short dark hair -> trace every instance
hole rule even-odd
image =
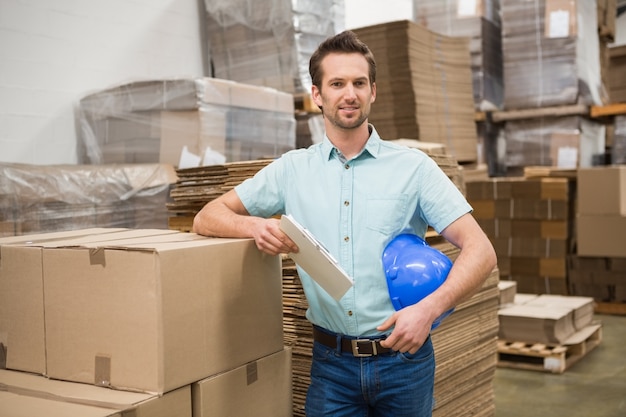
[[[312,84],[321,89],[321,85],[323,74],[321,67],[321,62],[329,53],[359,53],[363,55],[367,61],[369,66],[369,71],[370,85],[376,81],[376,65],[373,53],[365,43],[360,40],[354,32],[347,30],[334,36],[330,37],[320,44],[316,50],[311,56],[309,64],[309,72],[312,80]]]

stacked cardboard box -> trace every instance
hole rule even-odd
[[[310,92],[311,80],[308,71],[308,62],[314,50],[324,39],[342,30],[344,25],[344,0],[264,0],[260,1],[244,0],[204,1],[206,13],[206,30],[209,55],[209,63],[214,72],[215,77],[232,80],[248,84],[271,87],[289,93]]]
[[[106,389],[96,386],[49,379],[42,376],[24,372],[5,370],[0,370],[0,411],[6,416],[32,416],[43,415],[55,417],[120,417],[128,415],[148,415],[152,417],[192,417],[191,400],[191,389],[189,385],[169,392],[161,396],[150,394]]]
[[[578,256],[626,257],[626,166],[618,165],[614,166],[585,168],[578,171],[577,186],[578,201],[577,206],[577,252]]]
[[[79,162],[92,164],[161,162],[179,166],[182,155],[188,152],[201,158],[215,153],[223,161],[236,161],[275,156],[295,147],[295,123],[293,95],[267,87],[262,87],[214,78],[155,80],[135,82],[114,87],[88,95],[81,100],[78,117],[79,131]]]
[[[229,415],[242,414],[232,395],[220,395],[218,403],[206,406],[207,399],[234,387],[253,404],[259,404],[256,415],[288,417],[291,406],[289,375],[290,351],[284,349],[281,308],[280,258],[263,256],[249,239],[212,239],[188,233],[153,229],[85,229],[74,231],[4,238],[1,242],[0,289],[0,343],[6,347],[6,369],[44,375],[51,379],[150,394],[160,396],[187,387],[187,408],[204,410],[193,416],[212,416],[212,410],[234,410]],[[269,386],[283,388],[266,398]],[[243,369],[248,380],[239,379]]]
[[[567,255],[572,252],[573,202],[573,186],[571,181],[565,178],[550,178],[528,179],[513,177],[475,181],[466,183],[468,201],[474,208],[474,215],[494,246],[498,256],[498,265],[503,278],[517,282],[518,289],[522,292],[530,293],[567,294]]]
[[[572,254],[569,259],[568,266],[569,288],[570,294],[574,295],[592,297],[598,302],[607,303],[626,303],[626,258],[600,257],[589,257]]]
[[[562,295],[551,295],[543,294],[535,297],[530,297],[522,302],[515,302],[511,305],[504,306],[498,311],[499,323],[499,338],[503,340],[555,344],[565,344],[579,331],[588,332],[593,324],[594,302],[593,298]]]
[[[468,38],[455,38],[435,33],[418,24],[408,21],[397,21],[355,29],[355,33],[371,48],[377,60],[377,98],[372,109],[370,120],[384,139],[413,138],[425,141],[445,144],[448,152],[460,162],[475,162],[477,158],[477,138],[474,117],[473,91]]]
[[[549,166],[566,168],[589,167],[594,164],[594,156],[605,153],[605,144],[606,128],[604,124],[581,116],[567,116],[565,117],[541,117],[507,121],[504,128],[504,135],[506,139],[505,152],[506,150],[505,163],[507,172],[514,174],[519,172],[526,166]]]
[[[40,166],[21,164],[0,164],[0,237],[92,227],[160,228],[167,228],[167,211],[165,207],[168,200],[171,185],[178,179],[174,169],[170,164],[119,164],[97,165],[58,165]]]
[[[413,0],[416,22],[437,33],[454,37],[465,37],[470,39],[469,47],[471,56],[471,67],[472,71],[474,104],[476,110],[494,110],[502,108],[503,97],[502,49],[499,10],[499,1],[463,2],[432,0]]]
[[[599,41],[597,23],[597,5],[593,2],[582,0],[545,0],[529,1],[501,0],[502,37],[504,72],[504,109],[519,109],[568,105],[577,103],[594,104],[602,104]]]

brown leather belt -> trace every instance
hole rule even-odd
[[[341,351],[343,352],[350,353],[356,357],[366,357],[390,353],[392,349],[381,346],[380,343],[383,339],[357,338],[352,338],[340,337]],[[313,330],[313,336],[314,340],[328,347],[337,348],[337,336],[326,333],[314,327]]]

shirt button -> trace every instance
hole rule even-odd
[[[344,236],[344,241],[347,242],[351,239],[347,236],[345,238]]]
[[[350,202],[347,200],[345,201],[344,202],[344,206],[349,206]]]
[[[348,164],[346,164],[344,165],[345,169],[349,169],[350,167],[350,165]]]
[[[347,312],[348,316],[352,316],[353,314],[353,313],[351,310]]]

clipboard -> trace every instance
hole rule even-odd
[[[282,215],[280,221],[280,228],[286,234],[299,246],[299,253],[290,253],[289,256],[302,268],[326,291],[338,302],[348,290],[352,287],[354,282],[352,278],[344,271],[336,260],[316,238],[305,228],[289,215]]]

